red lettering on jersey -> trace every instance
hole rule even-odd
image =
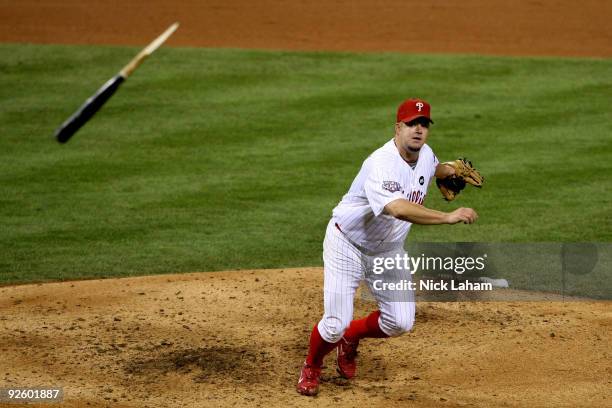
[[[422,191],[418,190],[415,190],[410,193],[407,198],[410,202],[413,202],[422,205],[424,201],[425,196]]]

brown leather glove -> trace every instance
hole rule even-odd
[[[436,178],[436,184],[442,193],[445,200],[450,201],[454,200],[459,192],[464,189],[467,183],[479,188],[482,187],[484,180],[483,176],[475,169],[470,161],[465,158],[460,158],[450,162],[445,162],[444,164],[453,167],[455,171],[455,175],[442,179]]]

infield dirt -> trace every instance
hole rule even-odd
[[[175,21],[180,21],[181,27],[169,41],[168,45],[304,50],[390,51],[431,53],[465,53],[507,55],[592,56],[612,57],[612,25],[607,23],[612,12],[612,3],[604,0],[557,0],[553,1],[527,0],[476,0],[427,2],[411,0],[388,0],[381,2],[364,0],[342,1],[290,1],[262,0],[255,2],[240,0],[183,0],[175,4],[160,0],[123,2],[63,0],[38,1],[32,0],[0,1],[0,42],[19,42],[79,44],[121,44],[144,45]]]
[[[592,407],[609,406],[608,393],[611,383],[610,354],[612,315],[608,302],[542,302],[418,303],[415,329],[402,337],[384,340],[370,339],[362,343],[358,378],[350,382],[342,381],[335,373],[333,354],[327,357],[320,397],[313,399],[298,395],[294,388],[307,347],[310,330],[322,313],[322,271],[319,267],[298,269],[221,272],[28,285],[0,288],[1,351],[0,372],[6,387],[45,384],[63,386],[66,397],[63,406],[163,407],[172,406],[329,406],[343,404],[378,406],[405,405],[424,407],[436,406],[529,407],[541,406]],[[359,299],[356,304],[355,316],[363,316],[375,308],[375,304]]]
[[[320,268],[205,273],[28,285],[0,288],[0,386],[63,385],[66,397],[62,406],[164,407],[173,406],[305,406],[358,405],[521,407],[546,406],[587,407],[612,406],[608,396],[612,381],[610,354],[612,315],[609,302],[543,302],[419,303],[414,331],[400,338],[365,341],[361,348],[359,375],[353,382],[342,381],[335,375],[332,355],[328,358],[320,397],[313,399],[297,396],[294,387],[306,351],[309,332],[322,313],[322,272]],[[393,0],[380,7],[376,2],[291,2],[262,1],[255,4],[240,1],[180,2],[180,7],[157,1],[123,3],[31,0],[18,2],[0,1],[0,42],[145,45],[175,19],[183,24],[168,45],[281,49],[475,53],[505,55],[612,56],[612,26],[607,23],[612,3],[603,1],[532,1],[498,2],[471,0],[452,5]],[[355,316],[363,316],[376,306],[358,299]]]

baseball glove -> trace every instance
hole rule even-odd
[[[442,193],[445,200],[450,201],[454,200],[457,194],[466,187],[466,183],[462,178],[452,176],[445,179],[436,178],[436,184]]]
[[[464,189],[467,183],[479,188],[483,186],[484,179],[480,173],[475,169],[470,161],[465,158],[459,158],[459,159],[449,162],[442,163],[454,168],[455,174],[444,179],[436,178],[436,184],[442,193],[445,200],[450,201],[454,200],[459,192]]]

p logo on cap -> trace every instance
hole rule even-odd
[[[413,98],[405,101],[399,106],[397,113],[397,122],[409,122],[419,117],[424,117],[428,119],[432,124],[433,122],[430,117],[431,109],[430,104],[420,99]]]

